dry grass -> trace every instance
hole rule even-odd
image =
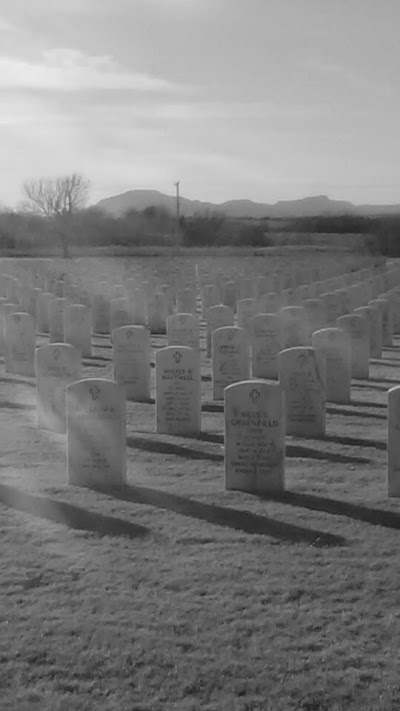
[[[65,436],[36,430],[34,380],[0,373],[0,515],[1,537],[0,579],[0,706],[2,711],[270,711],[388,711],[400,708],[400,680],[397,651],[400,628],[399,557],[400,517],[398,501],[386,497],[386,394],[400,367],[400,338],[394,350],[385,352],[387,363],[372,365],[372,381],[354,384],[352,405],[329,405],[327,438],[319,441],[288,438],[287,494],[274,500],[223,490],[223,414],[220,407],[210,406],[210,380],[203,380],[203,437],[195,440],[154,434],[154,405],[128,403],[128,486],[123,491],[102,493],[66,486]],[[95,356],[110,357],[103,339],[95,339],[94,357],[84,369],[87,376],[111,377],[111,362]],[[162,337],[154,337],[152,345],[161,345]]]

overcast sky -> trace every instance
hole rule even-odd
[[[266,202],[322,194],[355,202],[400,202],[400,103],[399,80],[400,56],[400,1],[392,0],[0,0],[0,204],[17,204],[24,179],[81,172],[91,181],[91,201],[132,189],[151,188],[172,194],[174,180],[181,179],[181,192],[185,197],[216,201],[243,197]]]

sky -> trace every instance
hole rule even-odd
[[[177,179],[184,197],[215,202],[243,198],[270,203],[321,194],[358,203],[400,203],[400,33],[400,4],[399,0],[168,0],[0,0],[0,206],[17,206],[22,197],[24,180],[80,173],[90,181],[90,202],[135,189],[154,189],[173,195]]]

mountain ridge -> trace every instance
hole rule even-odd
[[[217,203],[189,199],[181,196],[179,202],[181,215],[188,217],[197,214],[206,214],[212,212],[217,212],[229,218],[284,218],[351,215],[358,216],[370,216],[394,214],[400,214],[400,204],[366,204],[356,205],[348,201],[332,199],[325,195],[317,195],[291,200],[280,200],[274,203],[262,203],[243,198]],[[176,207],[176,196],[168,195],[156,190],[137,189],[124,192],[101,200],[93,206],[114,217],[121,217],[131,209],[142,210],[150,206],[163,207],[175,215]]]

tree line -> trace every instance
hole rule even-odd
[[[344,234],[362,234],[370,236],[370,248],[388,256],[400,256],[400,215],[369,217],[349,215],[337,216],[320,216],[270,221],[269,219],[230,219],[219,213],[198,214],[190,217],[181,217],[179,221],[165,208],[151,205],[143,210],[130,210],[121,217],[114,217],[94,207],[87,207],[89,192],[89,181],[77,173],[59,178],[41,178],[25,182],[23,186],[23,200],[18,210],[0,209],[0,249],[30,250],[57,246],[64,257],[69,257],[73,246],[87,247],[166,245],[181,245],[189,247],[234,246],[259,247],[272,245],[272,223],[273,231],[299,233],[299,243],[304,243],[305,233]]]

